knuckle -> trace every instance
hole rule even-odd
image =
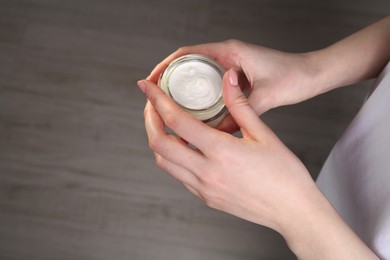
[[[145,119],[149,114],[150,112],[150,107],[149,106],[145,106],[143,113]]]
[[[154,137],[150,137],[149,141],[149,145],[150,149],[156,152],[160,152],[161,151],[162,143],[161,145],[162,141],[160,137],[159,139],[159,136],[152,136]]]
[[[179,122],[176,115],[170,112],[165,115],[164,121],[166,125],[167,126],[172,129],[176,129],[178,125]]]
[[[245,106],[249,104],[247,98],[242,94],[240,95],[239,95],[234,99],[234,103],[238,105],[245,105]]]
[[[183,47],[179,47],[176,51],[175,53],[182,54],[186,53],[187,52],[189,47],[187,46],[181,46]]]
[[[208,207],[215,209],[217,208],[217,205],[211,200],[205,199],[204,202]]]
[[[226,105],[228,108],[239,107],[245,107],[249,105],[249,103],[246,97],[242,94],[235,97],[229,102],[228,101]]]
[[[218,173],[210,172],[204,172],[200,174],[199,175],[199,179],[200,183],[202,183],[205,188],[205,192],[206,194],[210,194],[210,191],[213,190],[217,189],[217,188],[219,184],[219,178]]]
[[[225,44],[231,47],[232,48],[234,48],[239,47],[239,46],[241,43],[242,42],[236,39],[229,39],[225,41]]]
[[[208,207],[216,209],[220,209],[223,204],[223,184],[220,184],[221,180],[220,176],[217,175],[219,174],[213,174],[209,172],[202,175],[200,179],[201,187],[199,190],[200,196],[202,200]]]
[[[153,93],[149,92],[151,91],[146,91],[148,92],[147,95],[148,98],[153,107],[155,107],[157,110],[158,104],[158,96]]]
[[[209,194],[203,194],[203,202],[209,207],[214,209],[218,209],[220,208],[220,204],[217,198],[216,197],[216,196]]]
[[[164,169],[165,169],[166,165],[166,163],[164,159],[161,155],[157,154],[156,154],[155,158],[156,164],[159,168]]]

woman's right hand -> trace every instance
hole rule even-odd
[[[313,68],[308,65],[308,55],[283,52],[234,40],[229,40],[223,42],[197,45],[193,46],[183,47],[173,53],[155,67],[148,79],[156,83],[159,76],[171,61],[181,56],[194,53],[206,55],[211,57],[217,61],[227,70],[232,68],[239,73],[239,80],[240,84],[249,95],[249,103],[258,115],[262,114],[268,110],[279,106],[293,104],[303,101],[318,94],[312,87],[314,79]],[[233,132],[237,130],[237,126],[232,118],[229,116],[217,127],[227,132]]]
[[[390,58],[390,29],[390,18],[389,16],[328,47],[321,50],[299,54],[283,52],[234,40],[230,40],[218,43],[204,44],[180,48],[168,57],[154,69],[148,79],[156,83],[159,76],[169,63],[180,56],[193,53],[207,55],[218,61],[227,71],[233,69],[239,73],[239,83],[249,94],[249,103],[258,115],[278,106],[294,104],[305,100],[335,88],[348,85],[378,76],[383,67],[387,64]],[[217,128],[229,132],[237,131],[237,125],[229,115]]]

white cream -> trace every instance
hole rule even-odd
[[[190,61],[177,66],[171,73],[168,84],[169,86],[169,91],[173,99],[178,103],[184,107],[191,109],[199,110],[208,108],[214,105],[218,100],[221,95],[222,87],[222,78],[216,69],[206,63],[198,61]]]

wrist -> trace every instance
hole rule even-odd
[[[339,87],[343,85],[343,82],[340,82],[340,77],[335,74],[334,68],[335,64],[332,65],[333,62],[330,57],[328,48],[323,49],[305,53],[302,54],[306,67],[306,76],[308,84],[307,88],[311,88],[312,97],[319,95],[332,90]],[[334,61],[335,63],[338,61]]]
[[[288,245],[293,252],[297,255],[299,259],[378,259],[375,254],[371,251],[349,227],[342,219],[328,201],[317,188],[305,195],[307,196],[294,203],[300,203],[291,207],[288,214],[283,215],[278,224],[278,232],[285,238]]]
[[[390,17],[386,17],[380,21],[365,28],[323,49],[303,54],[308,65],[309,72],[311,76],[314,90],[317,95],[331,90],[337,88],[357,83],[369,79],[375,78],[389,61],[390,57],[390,32],[388,29],[390,25]]]

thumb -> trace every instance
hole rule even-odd
[[[246,98],[238,84],[238,76],[236,70],[230,69],[225,75],[223,79],[223,95],[224,101],[231,115],[240,128],[242,133],[243,133],[244,137],[254,139],[260,141],[265,141],[273,132],[261,121],[256,113],[250,105],[247,98]]]

